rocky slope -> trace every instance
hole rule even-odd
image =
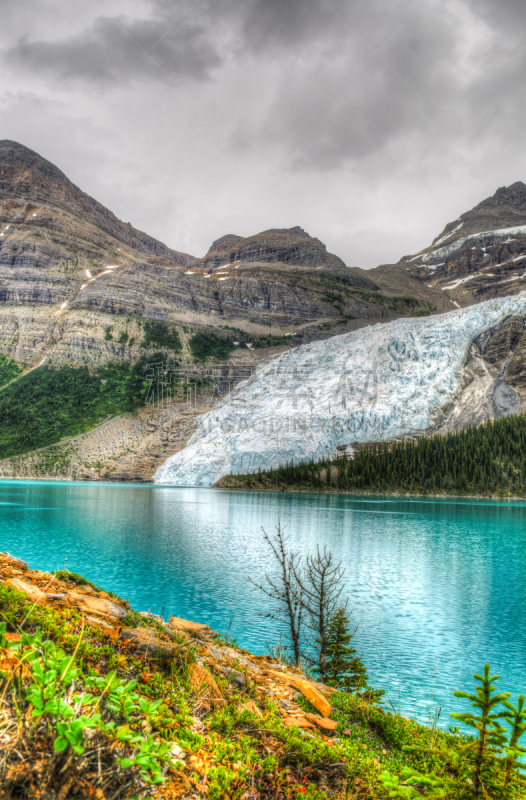
[[[310,339],[407,314],[433,311],[436,304],[429,297],[397,298],[359,271],[350,271],[338,257],[327,252],[325,246],[300,228],[269,230],[248,238],[228,235],[216,241],[203,259],[173,250],[115,217],[110,211],[76,187],[58,168],[21,144],[5,140],[0,142],[0,316],[5,352],[31,366],[46,356],[51,364],[71,360],[89,363],[120,359],[99,339],[98,330],[139,319],[161,320],[174,325],[222,331],[225,325],[251,333],[284,334],[298,333]],[[88,334],[89,346],[77,346]],[[133,359],[136,354],[126,352],[125,357]],[[93,314],[99,315],[94,327]]]
[[[47,480],[150,482],[157,468],[169,457],[183,448],[193,433],[196,418],[211,408],[214,400],[211,396],[207,402],[176,404],[168,404],[163,408],[156,405],[149,405],[135,413],[114,417],[86,433],[22,455],[0,460],[0,478],[35,478]]]
[[[134,610],[128,602],[67,569],[52,573],[30,568],[27,562],[8,553],[0,553],[0,605],[5,621],[0,624],[0,689],[3,693],[0,763],[0,793],[1,799],[46,797],[73,800],[110,797],[164,800],[240,797],[250,800],[305,797],[326,800],[378,798],[388,800],[395,790],[416,798],[429,770],[426,749],[433,751],[433,783],[444,774],[449,783],[458,776],[450,762],[459,763],[458,778],[460,789],[469,793],[472,781],[462,739],[376,706],[367,691],[355,694],[316,682],[310,675],[269,655],[255,655],[221,637],[206,624]],[[525,782],[514,768],[505,793],[509,800],[524,798]],[[48,703],[42,704],[43,676]],[[59,666],[60,680],[52,682]]]
[[[525,398],[524,367],[526,292],[517,296],[487,301],[478,305],[426,319],[400,319],[291,350],[257,369],[250,380],[238,386],[231,396],[199,419],[196,430],[187,447],[170,458],[155,474],[156,483],[210,486],[227,473],[249,473],[294,461],[335,457],[338,448],[420,434],[453,429],[519,410]]]
[[[418,254],[404,257],[390,272],[404,272],[417,279],[429,287],[440,289],[458,305],[463,307],[492,297],[501,297],[522,291],[526,284],[526,185],[520,181],[510,186],[498,189],[492,197],[486,199],[454,221],[448,224],[431,245]],[[375,280],[381,281],[383,269],[371,270],[370,276]]]

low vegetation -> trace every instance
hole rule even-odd
[[[240,329],[225,326],[225,329],[233,332],[235,340],[239,342],[239,346],[243,348],[250,344],[257,348],[261,348],[281,346],[289,346],[303,343],[303,336],[301,332],[297,332],[292,335],[256,334],[248,333]],[[255,320],[253,321],[257,324],[262,324]]]
[[[495,678],[486,666],[474,693],[456,693],[471,704],[471,711],[453,716],[465,727],[442,731],[431,723],[425,726],[388,711],[354,691],[332,691],[326,723],[333,731],[330,738],[299,719],[293,725],[280,696],[297,673],[272,657],[255,657],[216,637],[214,643],[181,637],[158,618],[138,615],[126,602],[112,596],[128,614],[117,623],[85,617],[66,597],[68,590],[84,590],[91,598],[99,589],[88,580],[64,570],[54,574],[24,572],[25,585],[51,586],[57,600],[33,601],[21,590],[0,582],[0,742],[0,797],[4,800],[66,800],[154,798],[200,798],[240,800],[308,799],[385,800],[389,798],[471,800],[519,800],[526,796],[526,782],[521,776],[522,739],[526,726],[523,696],[514,707],[507,692],[495,694]],[[150,633],[170,654],[169,658],[160,649],[147,655],[133,648],[122,632],[139,630]],[[317,709],[301,694],[296,700],[304,714],[315,719]],[[231,659],[235,669],[225,669],[223,652]],[[5,558],[0,557],[3,579],[8,575]],[[250,677],[242,662],[251,665]]]
[[[17,377],[22,371],[22,367],[13,360],[9,358],[4,354],[0,354],[0,387],[8,383]]]
[[[23,453],[58,442],[63,438],[83,433],[107,418],[137,409],[145,404],[150,383],[147,377],[151,364],[162,360],[162,354],[158,353],[148,358],[143,358],[133,366],[125,363],[113,364],[99,368],[94,373],[86,367],[76,368],[65,366],[55,369],[45,365],[33,370],[7,386],[0,393],[0,459]]]
[[[283,489],[388,492],[405,492],[427,494],[513,496],[526,496],[526,415],[516,415],[493,421],[444,436],[423,437],[398,443],[373,445],[358,450],[352,458],[343,457],[333,460],[284,465],[272,470],[251,475],[231,476],[221,481],[223,488]]]
[[[210,358],[221,360],[225,360],[232,351],[236,349],[231,339],[213,333],[197,332],[190,338],[189,343],[190,349],[192,354],[197,361],[204,361]]]
[[[151,348],[155,347],[167,349],[173,352],[180,352],[183,346],[177,328],[172,327],[161,321],[146,321],[144,324],[144,338],[141,343],[141,347],[146,348]]]

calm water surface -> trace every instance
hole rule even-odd
[[[425,721],[432,706],[442,708],[441,724],[449,726],[448,712],[466,707],[452,696],[454,689],[471,689],[473,672],[482,671],[485,660],[502,678],[500,689],[516,693],[526,689],[526,503],[518,502],[420,500],[313,495],[234,493],[192,488],[1,481],[0,486],[0,548],[28,560],[31,567],[52,570],[62,567],[67,556],[67,567],[130,600],[136,610],[146,610],[193,619],[235,636],[241,646],[263,654],[279,637],[274,626],[258,613],[266,610],[265,597],[251,590],[246,577],[259,577],[276,569],[262,541],[261,527],[270,533],[280,520],[290,537],[290,547],[303,553],[312,552],[318,544],[328,546],[345,567],[346,590],[354,622],[360,624],[354,643],[362,653],[373,685],[386,689],[394,706],[404,714]]]

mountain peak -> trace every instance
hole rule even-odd
[[[79,256],[101,264],[126,259],[137,261],[149,256],[185,266],[196,261],[193,257],[172,250],[162,243],[118,219],[113,213],[73,184],[61,170],[36,152],[16,141],[0,139],[0,219],[9,225],[2,235],[2,260],[12,266],[42,267],[48,263],[78,263]],[[46,229],[46,248],[42,244],[42,231]]]
[[[207,254],[201,262],[201,267],[214,269],[229,263],[240,262],[265,263],[286,263],[292,265],[315,267],[327,266],[339,268],[345,268],[344,262],[336,256],[327,252],[326,246],[318,239],[310,236],[300,225],[291,228],[269,229],[248,237],[229,234],[214,241]]]
[[[245,237],[240,236],[232,234],[226,234],[213,242],[208,251],[207,255],[214,252],[224,250],[237,245],[244,240]]]
[[[521,181],[517,181],[510,186],[499,187],[492,197],[487,198],[474,207],[473,211],[480,209],[485,209],[490,207],[507,206],[522,206],[526,205],[526,185]],[[468,215],[473,212],[467,212]]]
[[[31,169],[37,170],[47,176],[60,180],[69,182],[65,174],[49,161],[31,149],[15,141],[5,139],[0,141],[0,164],[4,164],[13,165],[22,163]]]

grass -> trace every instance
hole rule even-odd
[[[13,360],[9,358],[4,354],[0,354],[0,387],[5,385],[18,376],[22,371],[22,367]]]

